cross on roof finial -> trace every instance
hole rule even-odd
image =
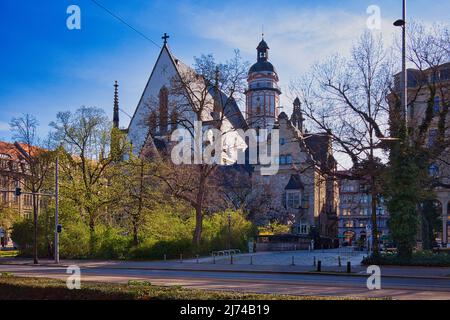
[[[264,25],[262,25],[262,39],[264,39]]]
[[[164,33],[164,35],[162,37],[163,41],[164,39],[164,44],[167,44],[167,39],[171,37],[168,35],[166,34],[168,33]]]

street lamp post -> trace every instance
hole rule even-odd
[[[228,249],[231,249],[231,213],[228,213]]]
[[[407,97],[407,82],[406,59],[406,0],[403,0],[402,7],[402,19],[396,20],[393,26],[402,27],[402,73],[401,82],[402,90],[401,95],[402,101],[402,105],[404,113],[405,129],[408,130]]]
[[[54,255],[55,263],[59,265],[59,231],[60,233],[59,226],[59,160],[57,155],[55,163],[55,226]]]

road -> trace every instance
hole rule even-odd
[[[218,290],[228,290],[259,293],[272,293],[298,295],[344,296],[365,297],[390,297],[394,299],[450,299],[450,279],[418,279],[395,277],[386,277],[381,280],[382,290],[368,290],[366,286],[366,277],[341,275],[337,276],[329,275],[286,274],[235,272],[164,270],[117,269],[101,267],[81,268],[82,281],[97,281],[104,282],[125,283],[129,280],[146,280],[156,285],[180,285],[187,288]],[[24,276],[56,278],[65,280],[67,276],[65,268],[61,267],[18,265],[0,265],[0,272],[10,272],[18,276]]]

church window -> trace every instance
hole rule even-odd
[[[152,111],[149,118],[149,128],[151,133],[154,134],[156,132],[157,124],[157,116],[155,111]]]
[[[286,143],[286,139],[284,138],[280,138],[280,145],[284,145]]]
[[[285,165],[286,163],[286,156],[282,155],[281,154],[279,164],[281,165]]]
[[[168,97],[169,93],[167,87],[162,87],[159,93],[159,98],[160,126],[160,130],[162,133],[167,132],[168,122]]]
[[[171,119],[170,121],[171,125],[171,129],[173,132],[176,128],[177,130],[178,124],[178,115],[177,111],[174,110],[171,115]]]

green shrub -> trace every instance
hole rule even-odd
[[[431,251],[427,251],[417,251],[413,252],[411,259],[408,260],[400,258],[396,253],[383,253],[378,257],[369,256],[362,260],[362,264],[367,265],[394,265],[417,266],[450,266],[450,255],[443,253],[434,253]]]
[[[140,229],[138,246],[133,246],[132,237],[125,228],[113,227],[98,223],[95,229],[94,238],[94,252],[89,253],[90,232],[88,227],[73,206],[62,206],[60,221],[63,225],[63,229],[60,235],[60,257],[66,259],[87,258],[110,259],[163,259],[164,255],[169,259],[179,259],[181,253],[184,258],[194,257],[198,253],[202,255],[207,255],[214,250],[222,250],[228,248],[229,235],[228,216],[231,215],[231,247],[245,251],[248,239],[253,236],[254,228],[240,211],[227,211],[205,216],[204,221],[201,247],[199,253],[192,245],[192,239],[195,223],[194,214],[174,213],[171,208],[163,207],[148,213]],[[52,253],[54,230],[54,218],[49,207],[46,213],[39,217],[39,257],[50,257]],[[30,218],[14,223],[12,237],[19,247],[22,255],[31,256],[33,239],[33,222]]]

